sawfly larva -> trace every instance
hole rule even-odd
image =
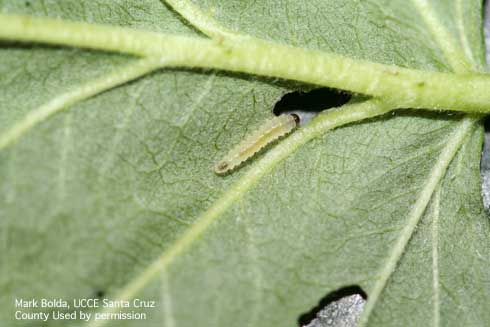
[[[247,160],[267,145],[281,137],[291,132],[294,128],[298,126],[300,119],[298,115],[293,113],[294,114],[283,114],[273,118],[264,123],[259,129],[248,136],[234,148],[220,161],[215,164],[215,173],[221,175],[227,173]]]

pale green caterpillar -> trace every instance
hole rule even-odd
[[[221,161],[217,162],[214,168],[216,174],[224,174],[232,170],[250,158],[268,144],[289,133],[298,126],[300,119],[297,114],[283,114],[267,121],[256,131],[249,135],[226,155]]]

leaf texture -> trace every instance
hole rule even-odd
[[[98,295],[116,300],[118,296],[157,300],[157,309],[147,309],[148,321],[112,321],[113,326],[292,326],[324,296],[343,286],[360,285],[369,296],[361,322],[365,326],[483,326],[489,323],[488,219],[481,202],[479,164],[483,129],[478,119],[449,114],[402,111],[335,130],[306,144],[284,160],[273,161],[271,172],[256,180],[246,180],[264,157],[263,153],[232,174],[221,178],[213,173],[213,164],[261,122],[272,116],[272,108],[282,95],[302,85],[223,72],[170,69],[157,71],[133,82],[87,99],[37,125],[13,145],[0,151],[0,319],[11,325],[28,326],[29,322],[13,320],[13,298],[90,298]],[[485,70],[480,1],[288,1],[260,2],[229,0],[195,2],[229,29],[298,46],[323,50],[378,62],[435,71]],[[0,134],[47,101],[136,60],[126,56],[74,49],[3,43],[0,53]],[[173,11],[158,1],[0,1],[0,11],[118,25],[153,31],[198,34]],[[65,321],[48,321],[45,326],[67,326]],[[73,326],[93,325],[74,320]]]

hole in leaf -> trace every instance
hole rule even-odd
[[[354,285],[341,288],[328,294],[319,301],[318,305],[309,311],[301,315],[298,319],[299,326],[328,326],[334,326],[340,323],[340,320],[344,321],[349,320],[356,321],[362,311],[362,309],[367,298],[366,294],[358,285]]]
[[[482,152],[480,167],[480,171],[482,182],[482,195],[484,207],[488,210],[490,207],[490,118],[486,118],[484,126],[485,126],[485,131],[484,142]]]
[[[340,92],[337,90],[326,88],[318,88],[308,92],[298,91],[286,94],[276,104],[273,111],[275,115],[279,115],[283,113],[294,111],[315,112],[319,112],[329,108],[341,106],[346,103],[351,99],[351,94]]]
[[[488,210],[490,209],[490,118],[487,117],[484,124],[485,130],[484,142],[483,147],[481,159],[480,170],[481,177],[482,181],[482,195],[484,207]],[[487,62],[489,62],[490,56],[490,1],[485,1],[484,4],[484,31],[487,56]]]

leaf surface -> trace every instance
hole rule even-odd
[[[299,316],[314,307],[321,298],[343,286],[360,285],[369,295],[362,324],[377,326],[442,326],[483,325],[490,320],[488,286],[490,280],[488,244],[489,224],[481,202],[479,166],[483,127],[475,118],[405,111],[341,128],[309,142],[284,160],[273,161],[273,169],[261,179],[246,181],[265,154],[258,155],[241,169],[225,177],[215,176],[212,165],[271,114],[275,102],[299,85],[216,71],[162,70],[79,103],[35,127],[13,145],[0,151],[0,245],[1,321],[29,325],[13,319],[13,298],[117,298],[118,294],[157,301],[157,309],[149,309],[145,326],[294,326]],[[428,10],[424,1],[259,1],[227,0],[195,3],[230,29],[281,42],[401,66],[440,71],[483,70],[484,54],[481,36],[481,3],[477,1],[432,1]],[[26,115],[54,97],[132,62],[133,58],[83,50],[40,46],[19,47],[4,43],[0,55],[0,135]],[[191,34],[197,33],[160,1],[55,1],[25,2],[0,0],[1,12],[20,13],[118,25],[147,30]],[[140,326],[142,321],[114,321],[114,325]],[[51,321],[47,325],[63,325],[67,322]]]

